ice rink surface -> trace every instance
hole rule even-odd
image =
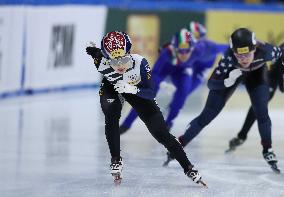
[[[256,125],[252,129],[247,140],[241,147],[231,154],[224,153],[230,139],[236,135],[244,119],[247,110],[243,109],[230,111],[226,109],[196,138],[185,149],[191,161],[202,174],[209,187],[206,189],[194,183],[186,177],[177,162],[173,162],[166,168],[161,166],[166,157],[166,150],[152,138],[141,121],[136,121],[130,131],[121,137],[121,154],[124,159],[123,183],[118,187],[114,186],[112,178],[109,173],[110,156],[104,134],[104,119],[100,108],[97,91],[86,91],[72,93],[56,94],[0,100],[0,197],[110,197],[114,196],[121,197],[186,197],[204,196],[221,197],[255,197],[284,197],[284,175],[273,173],[262,157],[260,140]],[[283,110],[270,110],[270,114],[273,124],[273,148],[279,159],[279,167],[284,171],[284,125]],[[197,113],[184,111],[175,122],[172,132],[175,136],[181,135],[187,124]]]

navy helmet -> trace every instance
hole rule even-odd
[[[251,31],[246,28],[239,28],[232,33],[230,39],[230,48],[235,52],[233,53],[242,54],[247,53],[253,50],[255,50],[257,42],[256,40],[255,33]]]

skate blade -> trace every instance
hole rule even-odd
[[[234,149],[236,148],[230,148],[226,150],[225,149],[225,153],[230,153],[236,150]]]
[[[114,178],[114,182],[115,186],[119,186],[121,184],[122,180],[122,178],[118,177],[119,178]]]
[[[115,173],[117,174],[112,174],[113,178],[114,178],[114,182],[115,186],[117,186],[121,184],[122,178],[120,174],[121,173]]]
[[[281,171],[276,165],[272,165],[271,168],[274,173],[279,174],[281,173]]]
[[[167,167],[169,164],[171,160],[168,160],[163,163],[163,167]]]
[[[208,187],[206,183],[201,180],[198,182],[198,183],[202,185],[204,187],[208,189]]]

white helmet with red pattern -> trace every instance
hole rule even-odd
[[[130,51],[132,44],[130,38],[126,33],[119,31],[114,31],[107,33],[103,38],[101,42],[101,49],[104,56],[109,59],[113,59],[117,58],[122,57],[130,53]]]

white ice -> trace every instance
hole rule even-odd
[[[256,125],[252,129],[246,142],[232,154],[224,154],[230,139],[236,135],[244,119],[247,109],[225,110],[195,139],[185,149],[191,161],[200,171],[209,188],[206,189],[194,183],[186,177],[177,162],[173,162],[165,169],[162,164],[166,157],[166,150],[152,138],[141,121],[136,121],[130,131],[121,137],[121,153],[124,159],[123,182],[118,188],[114,186],[109,170],[110,156],[104,134],[104,120],[99,103],[97,90],[90,90],[81,92],[44,95],[3,100],[0,101],[0,197],[107,197],[111,196],[126,197],[172,197],[196,196],[229,197],[240,196],[257,197],[261,196],[278,197],[284,196],[284,175],[273,173],[262,157],[260,140]],[[271,109],[270,113],[273,124],[273,148],[279,159],[279,167],[284,170],[284,127],[283,110]],[[175,123],[172,133],[177,136],[182,134],[186,125],[200,110],[187,112],[191,110],[184,110]]]

